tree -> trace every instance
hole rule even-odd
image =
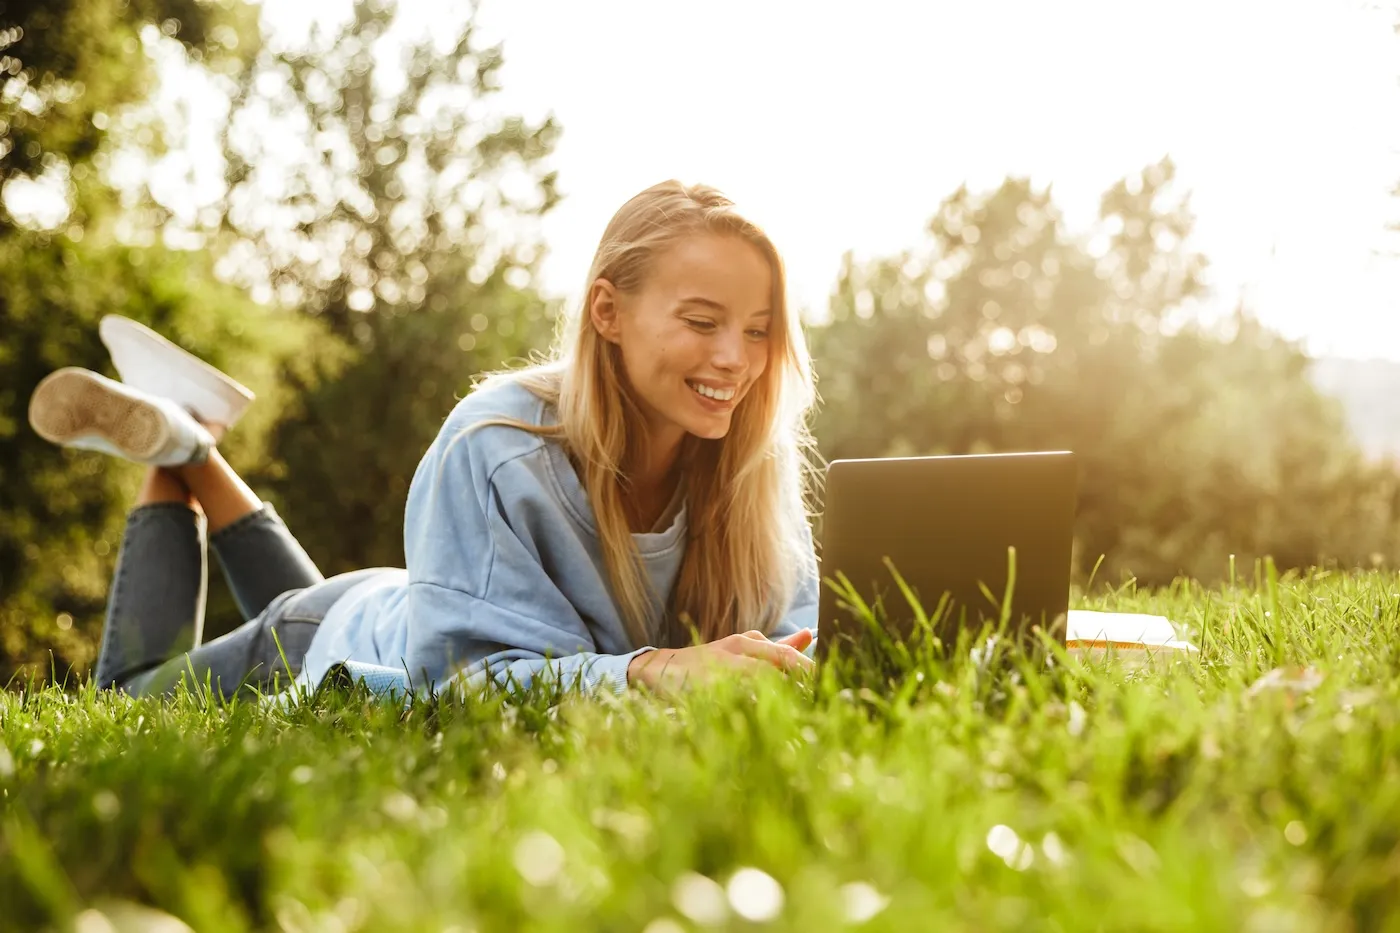
[[[1026,180],[1008,179],[996,192],[980,198],[961,188],[943,202],[929,226],[930,242],[897,256],[856,267],[847,259],[833,295],[829,325],[814,329],[811,344],[821,367],[824,404],[815,427],[827,458],[937,451],[977,451],[1004,447],[1009,439],[1005,431],[1028,395],[1074,366],[1073,351],[1056,353],[1067,333],[1083,330],[1079,316],[1099,301],[1103,288],[1088,257],[1062,234],[1060,216],[1046,193],[1033,192]]]
[[[40,674],[85,667],[92,659],[122,519],[140,470],[99,455],[57,450],[33,434],[24,418],[29,396],[43,375],[68,364],[111,372],[95,328],[104,313],[120,313],[153,325],[217,364],[235,369],[267,400],[238,431],[245,457],[256,460],[277,406],[277,358],[305,340],[306,326],[291,326],[214,280],[206,257],[159,247],[134,247],[114,235],[122,207],[97,168],[122,111],[142,101],[152,78],[146,58],[136,53],[144,30],[159,29],[183,42],[191,54],[225,68],[225,47],[214,39],[246,23],[240,8],[228,5],[152,0],[127,4],[113,0],[7,3],[0,17],[0,201],[0,440],[0,681],[19,671]],[[59,208],[47,221],[22,209],[24,188],[52,184]]]
[[[66,221],[80,230],[93,208],[110,207],[111,192],[95,180],[92,161],[106,141],[112,113],[145,98],[152,79],[149,61],[140,53],[142,31],[151,28],[178,39],[193,57],[223,71],[239,68],[235,37],[251,25],[248,6],[223,0],[10,0],[0,12],[0,171],[0,233],[35,223],[12,215],[9,205],[17,191],[32,185],[46,186],[67,196],[72,210]]]
[[[474,6],[462,6],[417,35],[405,33],[406,15],[394,5],[360,0],[348,21],[296,42],[258,30],[256,10],[241,3],[73,1],[26,6],[0,29],[10,55],[29,50],[4,125],[14,174],[48,166],[71,211],[55,230],[15,226],[27,262],[11,265],[7,320],[24,370],[4,373],[16,413],[43,374],[60,365],[105,366],[93,325],[103,312],[116,311],[151,323],[260,391],[261,399],[226,447],[237,464],[274,500],[327,570],[400,561],[403,494],[417,460],[473,373],[545,345],[554,313],[530,288],[540,249],[533,222],[556,202],[553,173],[544,167],[559,128],[492,111],[502,50],[477,41]],[[4,477],[33,473],[31,486],[55,489],[46,498],[20,482],[7,485],[8,550],[0,554],[7,598],[4,629],[9,657],[36,662],[50,643],[61,644],[61,661],[89,661],[124,502],[137,473],[81,454],[61,460],[16,420],[6,427],[22,441]],[[192,223],[147,187],[115,193],[97,176],[109,137],[152,88],[148,61],[136,51],[174,44],[192,67],[203,69],[232,102],[223,137],[228,183],[224,197]],[[206,252],[131,247],[114,234],[121,225],[147,242],[176,240],[186,225]],[[215,586],[205,632],[215,634],[238,621]],[[156,124],[143,147],[149,156],[187,143]]]
[[[497,274],[519,288],[527,284],[540,249],[532,224],[558,201],[554,173],[545,166],[560,131],[550,117],[537,124],[493,110],[503,50],[478,42],[474,4],[460,3],[411,31],[407,8],[378,0],[357,0],[349,20],[293,43],[270,36],[233,89],[233,113],[223,136],[229,189],[221,216],[222,230],[248,252],[230,269],[233,280],[329,321],[334,332],[365,349],[373,346],[375,312],[392,317],[425,306],[441,281],[467,278],[478,286]]]
[[[325,571],[402,562],[403,508],[412,471],[453,405],[468,389],[471,375],[546,346],[554,314],[530,287],[541,254],[535,224],[559,199],[546,161],[560,132],[551,118],[535,124],[493,109],[503,52],[477,40],[474,5],[460,5],[417,33],[406,23],[412,8],[359,0],[348,20],[293,43],[269,36],[232,93],[233,111],[224,137],[229,184],[218,231],[233,279],[325,324],[336,340],[311,352],[310,377],[292,376],[296,402],[278,425],[269,461],[254,475]],[[293,158],[275,147],[289,138],[297,141]]]
[[[1395,553],[1394,476],[1365,466],[1350,442],[1336,405],[1320,397],[1307,378],[1307,357],[1239,309],[1223,334],[1189,324],[1182,307],[1200,293],[1205,259],[1187,247],[1192,222],[1187,200],[1172,196],[1173,165],[1166,159],[1106,191],[1099,214],[1100,250],[1066,231],[1049,193],[1012,178],[985,196],[961,189],[945,200],[929,224],[930,243],[859,268],[847,261],[834,293],[830,322],[811,335],[824,401],[814,429],[827,458],[1070,448],[1078,454],[1081,479],[1076,528],[1076,569],[1082,578],[1103,555],[1106,580],[1132,574],[1147,582],[1165,582],[1182,573],[1210,579],[1225,574],[1232,552],[1244,560],[1272,553],[1284,566],[1304,566],[1331,558],[1356,563]]]
[[[94,658],[101,617],[123,519],[141,469],[100,454],[56,449],[32,433],[25,420],[28,397],[41,377],[63,365],[77,365],[114,375],[96,335],[96,322],[106,313],[120,313],[155,327],[216,364],[238,371],[264,399],[237,430],[240,465],[260,459],[261,442],[278,407],[277,363],[304,339],[306,328],[290,328],[234,290],[214,282],[202,257],[155,248],[139,248],[54,237],[43,243],[35,233],[0,236],[0,326],[6,334],[0,358],[0,484],[0,679],[21,668],[40,674],[49,674],[51,649],[60,678],[70,665],[82,669]]]

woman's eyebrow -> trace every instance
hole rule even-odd
[[[679,304],[683,305],[692,304],[704,306],[716,311],[727,313],[728,309],[725,305],[719,302],[708,298],[697,296],[693,296],[682,299]]]
[[[722,303],[711,299],[699,296],[692,296],[680,300],[679,305],[700,305],[721,313],[728,313],[728,307]],[[772,317],[772,312],[769,308],[752,314],[753,318]]]

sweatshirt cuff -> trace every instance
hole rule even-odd
[[[633,658],[639,655],[657,649],[647,646],[624,655],[599,655],[586,665],[583,685],[586,692],[606,692],[614,694],[622,694],[628,687],[627,672]]]

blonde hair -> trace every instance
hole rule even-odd
[[[512,426],[561,442],[577,469],[595,516],[613,599],[635,644],[647,644],[649,608],[661,601],[651,590],[622,505],[631,483],[624,468],[646,444],[646,420],[624,376],[618,346],[602,338],[591,322],[588,305],[594,283],[601,277],[625,295],[642,290],[657,258],[685,236],[706,233],[737,237],[755,246],[771,266],[772,278],[770,355],[766,369],[734,412],[726,437],[712,440],[686,434],[680,453],[688,518],[686,549],[669,608],[680,621],[694,626],[704,642],[754,628],[768,633],[782,619],[804,572],[815,573],[808,541],[808,493],[817,473],[806,454],[815,448],[806,420],[816,398],[811,361],[799,320],[788,309],[782,259],[764,231],[735,211],[733,202],[713,187],[667,180],[627,200],[608,223],[591,264],[579,313],[564,319],[550,356],[526,368],[486,374],[475,389],[516,381],[557,410],[558,424],[541,426],[503,419],[479,422]]]

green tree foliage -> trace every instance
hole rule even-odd
[[[137,40],[144,25],[186,38],[190,52],[206,58],[207,38],[230,8],[187,2],[121,4],[115,0],[74,0],[6,5],[0,15],[4,45],[0,84],[0,190],[46,176],[57,181],[70,209],[56,229],[43,229],[0,208],[0,531],[0,682],[21,669],[41,674],[86,666],[93,656],[122,520],[140,470],[99,455],[57,450],[33,434],[25,421],[29,395],[42,377],[66,364],[112,373],[95,327],[102,314],[119,313],[153,325],[218,364],[235,369],[269,401],[240,428],[242,463],[257,461],[277,403],[276,361],[304,339],[305,326],[289,327],[233,289],[216,283],[205,257],[156,247],[138,248],[120,242],[113,233],[119,210],[115,194],[101,180],[95,164],[103,151],[107,120],[144,98],[151,78]]]
[[[61,669],[90,662],[125,508],[140,471],[97,456],[59,452],[35,438],[24,423],[24,405],[40,377],[64,364],[110,371],[94,327],[101,314],[115,311],[149,323],[259,391],[260,401],[224,446],[231,459],[280,505],[327,571],[401,561],[403,496],[415,463],[473,374],[546,344],[553,315],[529,286],[540,251],[531,222],[555,203],[554,176],[543,165],[559,131],[550,119],[535,125],[490,111],[502,54],[476,40],[473,6],[437,20],[430,33],[405,37],[394,6],[360,1],[348,22],[296,42],[260,32],[255,7],[224,0],[67,0],[63,3],[10,5],[0,17],[5,73],[0,79],[0,181],[45,182],[63,193],[70,211],[57,227],[38,230],[33,219],[0,215],[0,316],[6,337],[0,364],[5,454],[0,460],[0,579],[4,600],[2,676],[25,664],[46,674],[51,647]],[[213,211],[200,211],[188,241],[208,244],[198,255],[160,246],[137,248],[115,235],[123,225],[149,244],[188,223],[150,190],[112,192],[99,171],[112,143],[129,144],[134,114],[154,86],[146,48],[171,43],[233,101],[224,137],[229,190]],[[216,585],[205,634],[215,634],[238,621]],[[157,124],[137,146],[151,156],[186,143]]]
[[[240,79],[225,139],[229,185],[221,228],[236,279],[326,324],[336,340],[309,353],[313,378],[295,378],[296,401],[278,425],[270,460],[252,479],[269,495],[325,572],[402,562],[403,506],[414,467],[474,374],[548,345],[552,315],[530,286],[541,251],[533,223],[557,202],[554,173],[545,164],[559,133],[551,118],[536,124],[492,110],[502,50],[478,41],[474,6],[460,6],[415,36],[394,4],[359,0],[346,22],[292,43],[270,37]],[[290,136],[301,146],[290,158],[277,142]]]
[[[60,450],[32,434],[25,417],[29,394],[42,377],[62,365],[82,366],[114,375],[95,330],[103,314],[119,313],[151,325],[218,365],[239,371],[267,403],[235,432],[241,443],[236,463],[249,466],[261,459],[262,443],[278,404],[277,360],[293,352],[302,335],[234,290],[214,282],[202,257],[155,248],[136,248],[56,237],[43,242],[38,234],[0,236],[0,324],[5,336],[0,348],[0,679],[23,667],[41,675],[50,672],[50,649],[60,677],[70,664],[83,668],[92,660],[124,515],[142,470],[99,454]]]
[[[939,207],[924,247],[858,267],[847,259],[833,297],[830,322],[811,334],[825,401],[815,428],[826,458],[1073,448],[1081,461],[1076,568],[1083,576],[1102,555],[1108,580],[1130,575],[1160,583],[1182,573],[1213,579],[1226,572],[1230,553],[1245,561],[1270,553],[1284,566],[1302,566],[1334,559],[1356,564],[1396,553],[1393,474],[1367,465],[1350,441],[1337,404],[1318,395],[1307,378],[1307,358],[1240,310],[1218,330],[1186,324],[1183,311],[1202,291],[1203,258],[1186,247],[1192,223],[1187,203],[1171,195],[1173,167],[1168,159],[1114,185],[1102,198],[1097,244],[1068,233],[1048,191],[1013,177],[985,196],[959,190]]]
[[[313,380],[292,380],[302,388],[293,393],[272,438],[273,458],[252,478],[270,497],[325,574],[375,566],[403,566],[403,525],[408,486],[420,459],[458,398],[467,392],[474,374],[528,354],[548,342],[551,314],[533,293],[509,286],[497,277],[475,286],[463,274],[454,285],[445,279],[435,285],[442,305],[400,314],[380,313],[366,317],[374,349],[322,363]]]
[[[249,252],[232,271],[237,280],[329,321],[336,332],[367,348],[375,334],[371,326],[357,327],[372,312],[398,313],[429,305],[444,279],[454,283],[466,274],[475,284],[517,268],[510,280],[521,283],[540,252],[531,223],[557,203],[554,172],[545,165],[560,131],[550,117],[536,124],[493,110],[503,51],[478,41],[474,4],[450,5],[419,35],[402,23],[413,10],[384,0],[357,0],[347,22],[297,41],[269,38],[238,82],[224,140],[229,186],[222,226]]]
[[[104,143],[112,113],[145,98],[152,79],[148,60],[140,53],[142,29],[158,28],[167,36],[177,37],[191,57],[219,69],[238,69],[238,59],[230,53],[240,29],[247,29],[250,14],[246,5],[225,0],[12,0],[0,8],[0,191],[15,183],[43,180],[65,190],[74,209],[69,222],[83,224],[90,210],[107,202],[111,194],[99,185],[83,185],[92,173],[92,161]],[[8,230],[16,221],[0,201],[0,230]]]

